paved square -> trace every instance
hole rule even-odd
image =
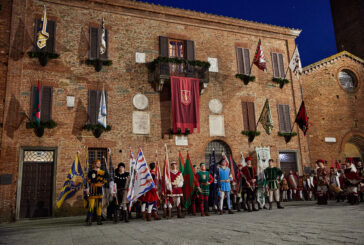
[[[84,222],[85,217],[72,217],[37,220],[25,220],[13,223],[0,224],[0,244],[109,244],[212,244],[331,244],[364,244],[364,205],[354,206],[341,203],[329,202],[329,206],[319,206],[311,202],[294,202],[285,204],[285,210],[277,210],[274,204],[274,209],[250,213],[244,212],[232,214],[214,215],[207,217],[194,217],[188,216],[182,220],[175,217],[170,220],[166,220],[147,222],[132,219],[130,223],[120,223],[116,225],[111,222],[106,222],[101,226],[94,224],[90,227],[86,226]]]

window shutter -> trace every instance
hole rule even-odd
[[[243,54],[242,55],[243,51],[242,48],[238,48],[237,46],[236,51],[237,58],[238,72],[240,74],[244,74],[244,69]]]
[[[285,76],[285,72],[283,60],[283,54],[279,53],[280,54],[276,54],[278,55],[279,67],[279,73],[280,73],[279,77],[282,78]]]
[[[56,22],[54,21],[49,21],[48,19],[47,28],[47,32],[49,33],[49,37],[46,43],[46,51],[50,53],[55,53],[55,44],[56,26]]]
[[[169,56],[168,43],[168,39],[167,37],[159,36],[159,52],[161,57],[167,57]],[[167,75],[167,77],[170,73],[170,68],[168,63],[161,63],[159,64],[160,68],[160,75]]]
[[[30,119],[33,120],[33,109],[35,100],[35,96],[37,91],[37,87],[36,86],[32,86],[31,89],[31,93],[30,108]]]
[[[252,102],[247,102],[248,114],[248,120],[249,126],[249,130],[254,131],[256,130],[256,126],[255,115],[254,103]]]
[[[97,121],[97,114],[98,110],[97,103],[98,91],[96,90],[89,90],[88,93],[89,94],[88,99],[88,116],[89,124],[95,125]]]
[[[52,87],[42,87],[41,96],[41,121],[45,122],[51,120],[52,104]]]
[[[249,130],[248,115],[248,109],[247,102],[242,102],[243,116],[243,122],[244,130],[247,131]]]
[[[100,59],[107,60],[108,58],[109,43],[108,42],[108,30],[105,29],[105,37],[106,45],[106,49],[105,53],[101,55],[100,53]],[[102,29],[99,29],[100,37],[100,42],[99,42],[101,45],[101,39]]]
[[[284,118],[285,132],[291,132],[291,128],[290,113],[289,105],[283,105]]]
[[[285,132],[285,125],[284,112],[283,105],[279,104],[277,106],[278,111],[279,127],[279,131],[281,132]]]
[[[194,41],[190,40],[186,40],[185,44],[186,48],[186,59],[189,60],[195,60],[194,44]]]
[[[278,60],[277,53],[271,53],[272,58],[273,70],[273,75],[275,78],[279,78],[279,73]]]
[[[250,71],[250,54],[249,49],[244,48],[243,50],[242,48],[243,54],[243,58],[244,68],[244,72],[245,70],[244,74],[249,75]]]
[[[90,42],[89,59],[97,59],[99,56],[99,28],[90,27]]]

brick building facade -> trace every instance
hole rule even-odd
[[[356,160],[363,159],[364,155],[364,114],[362,111],[364,104],[363,88],[364,70],[364,61],[358,57],[351,54],[348,52],[344,51],[303,68],[304,75],[302,77],[302,81],[306,106],[310,124],[310,128],[308,132],[308,138],[310,149],[311,160],[322,159],[328,161],[328,168],[333,160],[339,160],[343,163],[345,159],[350,157]]]
[[[284,169],[293,168],[302,173],[305,167],[311,167],[306,139],[296,125],[292,129],[299,134],[288,143],[277,132],[291,127],[302,100],[300,84],[289,70],[287,77],[292,81],[281,88],[272,81],[274,68],[276,76],[282,76],[287,69],[289,60],[295,48],[295,39],[301,31],[276,26],[125,0],[106,1],[102,0],[73,1],[55,0],[12,0],[3,6],[1,17],[9,21],[11,46],[21,51],[16,58],[9,56],[7,69],[1,75],[1,81],[6,81],[5,106],[1,144],[0,174],[2,178],[0,189],[0,216],[5,219],[31,217],[37,208],[45,211],[45,216],[56,215],[66,212],[71,215],[82,203],[81,191],[60,209],[55,209],[55,202],[77,151],[81,151],[81,158],[84,159],[84,146],[88,146],[90,159],[103,155],[108,147],[112,150],[114,164],[121,161],[128,163],[129,159],[128,149],[129,145],[136,151],[138,144],[142,147],[148,162],[154,161],[154,154],[157,149],[161,160],[164,156],[164,144],[168,145],[170,160],[177,160],[179,149],[184,154],[188,150],[193,163],[204,162],[212,149],[231,151],[235,161],[240,162],[240,152],[255,157],[255,147],[269,146],[272,158]],[[186,51],[184,58],[211,62],[210,71],[204,74],[200,99],[200,116],[201,132],[188,135],[188,146],[176,146],[176,136],[169,134],[171,123],[171,106],[169,78],[148,69],[148,64],[161,55],[171,55],[171,46],[177,47],[179,42]],[[46,66],[41,66],[38,59],[30,58],[25,52],[33,50],[36,20],[41,18],[44,3],[47,9],[48,20],[53,22],[54,52],[60,55],[58,59],[50,59]],[[26,115],[30,115],[32,88],[39,80],[45,89],[44,96],[47,117],[57,122],[57,128],[45,129],[43,137],[37,137],[32,129],[26,129]],[[103,85],[107,93],[108,122],[112,127],[111,131],[105,132],[98,138],[81,128],[91,119],[94,112],[96,98]],[[86,60],[94,55],[93,51],[95,40],[91,30],[98,31],[104,17],[108,44],[107,59],[112,61],[112,66],[103,66],[100,72],[96,72],[94,67],[86,64]],[[241,134],[241,130],[248,129],[246,119],[257,121],[266,99],[269,99],[274,125],[272,133],[268,136],[260,124],[256,129],[262,133],[249,144],[247,136]],[[252,66],[252,73],[257,79],[247,85],[234,76],[238,73],[247,73],[260,38],[267,62],[267,73],[263,72]],[[150,131],[138,134],[137,117],[149,118]],[[135,94],[148,99],[148,107],[137,110],[133,104]],[[27,194],[37,182],[37,192],[43,195],[32,199]],[[216,98],[222,103],[222,110],[211,108],[219,104],[209,102]],[[74,97],[74,107],[67,107],[67,97]],[[168,47],[167,54],[163,54],[164,47]],[[166,39],[169,46],[162,46]],[[283,109],[278,112],[279,104]]]

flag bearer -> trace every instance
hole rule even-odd
[[[102,189],[104,184],[108,182],[108,173],[100,169],[101,165],[101,161],[99,160],[95,160],[93,164],[93,169],[88,172],[86,193],[89,197],[88,196],[89,204],[89,213],[88,211],[87,221],[88,225],[92,225],[92,216],[94,208],[96,208],[97,222],[98,225],[102,225],[101,219],[102,205],[103,191]]]
[[[265,176],[269,193],[269,210],[273,209],[272,208],[273,196],[277,204],[277,208],[281,209],[283,208],[280,203],[280,200],[279,185],[278,181],[281,177],[282,173],[281,169],[278,168],[273,165],[274,164],[274,160],[273,159],[269,159],[269,167],[267,167],[264,171]]]
[[[219,215],[223,214],[223,206],[224,198],[226,195],[227,199],[228,211],[229,215],[234,213],[231,209],[230,193],[231,189],[230,183],[233,179],[230,170],[227,166],[227,164],[226,159],[223,159],[221,167],[219,169],[219,185],[220,201],[219,205],[220,211]]]
[[[127,196],[128,188],[130,180],[130,173],[125,171],[125,164],[122,162],[118,164],[118,168],[115,171],[115,182],[117,186],[117,195],[118,205],[116,210],[115,211],[114,221],[117,222],[119,217],[120,217],[119,213],[121,210],[121,220],[125,220],[125,222],[129,222],[129,218],[128,207],[129,201],[127,200]]]
[[[247,207],[249,212],[254,211],[258,211],[258,210],[255,206],[256,195],[257,187],[257,175],[256,170],[254,166],[252,166],[252,158],[248,156],[245,160],[245,161],[247,165],[242,169],[242,173],[244,177],[242,180],[243,190],[243,192],[247,194],[247,196],[245,200],[245,204]]]
[[[208,201],[210,188],[210,184],[214,181],[212,176],[206,169],[205,163],[200,163],[200,170],[197,174],[200,188],[200,202],[201,216],[210,216],[209,212],[209,206]]]
[[[184,183],[184,179],[182,174],[179,170],[178,172],[178,166],[177,164],[174,160],[171,164],[170,178],[172,186],[172,193],[167,194],[168,198],[168,218],[172,218],[172,208],[173,202],[175,199],[177,210],[177,217],[180,218],[185,218],[182,216],[181,201],[181,197],[183,197],[183,192],[182,188]]]
[[[326,205],[327,203],[328,195],[327,197],[328,191],[328,183],[329,185],[328,178],[328,172],[325,167],[324,164],[324,160],[317,160],[317,163],[319,167],[317,170],[317,180],[318,178],[317,188],[318,204],[321,205]]]

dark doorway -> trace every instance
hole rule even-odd
[[[280,167],[282,171],[284,171],[287,175],[291,169],[292,170],[295,172],[299,171],[298,170],[297,165],[297,157],[296,152],[279,152]]]
[[[215,141],[211,141],[207,146],[205,150],[205,162],[207,167],[209,166],[210,162],[210,156],[212,153],[213,149],[215,150],[216,162],[220,162],[222,158],[222,152],[225,152],[227,156],[231,155],[231,150],[228,144],[227,145],[224,141],[218,140],[213,140]]]
[[[54,151],[31,150],[29,151],[25,150],[24,153],[23,165],[22,182],[21,192],[20,209],[20,218],[35,218],[52,216],[52,203],[54,168]]]

